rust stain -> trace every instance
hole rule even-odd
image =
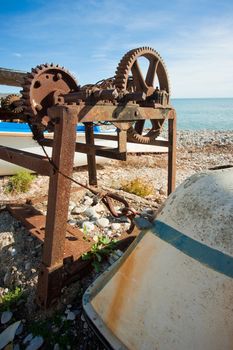
[[[107,312],[105,321],[107,326],[111,329],[113,333],[117,333],[118,325],[119,327],[120,318],[125,311],[128,303],[127,296],[134,298],[137,291],[138,293],[138,287],[142,283],[142,279],[144,275],[145,270],[149,269],[151,256],[155,255],[157,248],[157,243],[151,244],[151,237],[154,241],[154,234],[152,238],[148,232],[145,246],[141,248],[141,241],[139,244],[134,250],[121,267],[118,274],[116,284],[114,284],[115,289],[110,301]],[[138,250],[143,250],[139,254]],[[143,256],[143,261],[141,258],[141,253]]]
[[[130,276],[132,275],[134,271],[135,259],[135,251],[133,254],[128,257],[121,269],[122,269],[121,273],[119,273],[118,284],[117,282],[116,288],[114,294],[111,299],[111,303],[109,304],[108,313],[106,317],[106,324],[110,327],[113,332],[118,328],[118,324],[119,318],[121,314],[121,310],[124,309],[125,305],[125,297],[127,293],[127,289],[129,292],[129,288],[131,284],[131,280]]]

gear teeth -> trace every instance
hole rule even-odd
[[[25,85],[23,89],[22,91],[21,89],[22,94],[24,92],[29,92],[30,91],[30,87],[26,85]]]
[[[152,48],[147,46],[143,46],[129,51],[121,58],[120,62],[117,67],[114,79],[114,83],[116,88],[122,91],[126,89],[129,80],[129,76],[131,68],[134,63],[140,56],[144,56],[147,54],[149,54],[157,59],[156,61],[160,60],[159,61],[163,68],[163,75],[165,74],[166,78],[164,80],[162,76],[159,76],[164,82],[165,87],[168,93],[170,93],[169,80],[165,64],[159,53]],[[155,133],[152,129],[147,135],[141,135],[137,133],[133,126],[127,131],[128,139],[142,143],[146,144],[149,143],[156,138],[159,134],[161,130],[156,131]]]
[[[25,98],[27,98],[28,95],[26,91],[25,93],[23,90],[22,95],[22,97]]]
[[[48,72],[52,69],[56,71],[62,73],[64,81],[65,80],[67,92],[73,90],[75,91],[77,87],[77,83],[75,78],[63,67],[61,68],[58,64],[54,65],[54,62],[50,64],[47,63],[38,65],[34,68],[32,68],[31,72],[27,74],[24,81],[25,81],[22,92],[22,99],[24,114],[30,119],[29,123],[33,126],[37,124],[36,128],[38,129],[41,125],[42,119],[44,115],[44,108],[47,108],[47,106],[43,104],[42,100],[38,99],[34,93],[34,85],[36,81],[40,80],[40,77]],[[41,105],[42,107],[40,110],[36,111],[35,105]],[[50,92],[50,90],[45,90],[45,94]],[[56,85],[54,85],[54,90],[56,90]],[[45,129],[43,126],[43,130]]]
[[[25,80],[25,84],[29,86],[30,86],[33,80],[32,78],[26,77]]]
[[[168,85],[167,87],[168,93],[170,93],[169,82],[168,76],[164,62],[158,52],[151,48],[147,46],[146,46],[138,48],[134,49],[133,49],[129,51],[123,56],[118,65],[115,74],[115,82],[116,88],[122,89],[126,89],[129,73],[132,66],[138,57],[142,56],[148,53],[153,54],[160,61],[163,66],[164,69],[167,76]]]

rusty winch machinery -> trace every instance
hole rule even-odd
[[[115,159],[126,160],[127,152],[127,142],[143,143],[168,147],[168,193],[173,191],[175,184],[176,124],[176,112],[170,104],[170,90],[168,77],[165,65],[160,55],[150,47],[143,47],[131,50],[124,55],[117,67],[114,77],[102,80],[94,84],[80,86],[75,78],[62,66],[51,64],[42,64],[34,68],[28,73],[0,69],[0,84],[18,86],[22,87],[21,95],[10,95],[1,101],[0,120],[12,120],[17,119],[28,123],[32,131],[34,139],[43,147],[52,147],[52,158],[44,157],[6,147],[0,146],[0,158],[27,168],[50,177],[48,199],[47,215],[43,224],[37,224],[33,233],[40,239],[44,240],[43,256],[38,283],[38,302],[43,306],[47,306],[59,293],[63,285],[69,281],[82,270],[84,263],[81,259],[81,254],[89,249],[88,243],[82,240],[82,233],[73,232],[67,223],[67,217],[70,193],[74,153],[78,152],[87,153],[89,183],[93,192],[99,194],[97,187],[97,174],[95,157],[100,156]],[[93,128],[94,123],[105,124],[113,124],[117,129],[117,135],[95,134]],[[86,144],[80,143],[76,134],[76,125],[82,122],[85,126]],[[117,140],[117,148],[95,145],[95,138]],[[168,140],[157,140],[165,121],[168,121]],[[105,196],[105,204],[114,212],[109,197]],[[54,131],[53,139],[46,138],[46,131]],[[140,67],[143,58],[147,65],[146,73]],[[76,247],[68,236],[73,234],[77,238]],[[126,208],[124,213],[130,215]],[[13,212],[18,212],[16,207]],[[77,254],[77,243],[79,247]]]

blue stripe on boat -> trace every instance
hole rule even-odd
[[[23,123],[7,122],[0,122],[0,132],[20,132],[31,133],[31,129],[29,127],[27,123]],[[85,126],[83,125],[77,125],[77,132],[84,132],[85,130]],[[101,132],[101,127],[96,125],[94,127],[94,132]]]
[[[183,234],[177,230],[166,224],[158,220],[156,220],[151,230],[158,237],[192,258],[209,267],[210,268],[227,276],[233,278],[233,257],[219,251],[195,240]]]

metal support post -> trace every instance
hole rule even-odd
[[[71,184],[69,178],[72,174],[76,137],[76,115],[71,108],[64,107],[56,109],[56,116],[58,121],[55,126],[53,147],[52,156],[52,161],[56,168],[50,177],[48,199],[45,233],[45,239],[43,248],[42,265],[38,280],[38,288],[37,292],[38,301],[41,306],[45,307],[51,303],[50,296],[48,292],[52,291],[51,295],[59,295],[61,287],[63,268],[63,262],[65,245],[68,212]]]
[[[88,174],[89,178],[89,184],[95,186],[97,186],[97,177],[96,162],[96,158],[95,153],[87,153]],[[85,131],[86,143],[91,145],[94,146],[94,140],[93,123],[85,123]]]

